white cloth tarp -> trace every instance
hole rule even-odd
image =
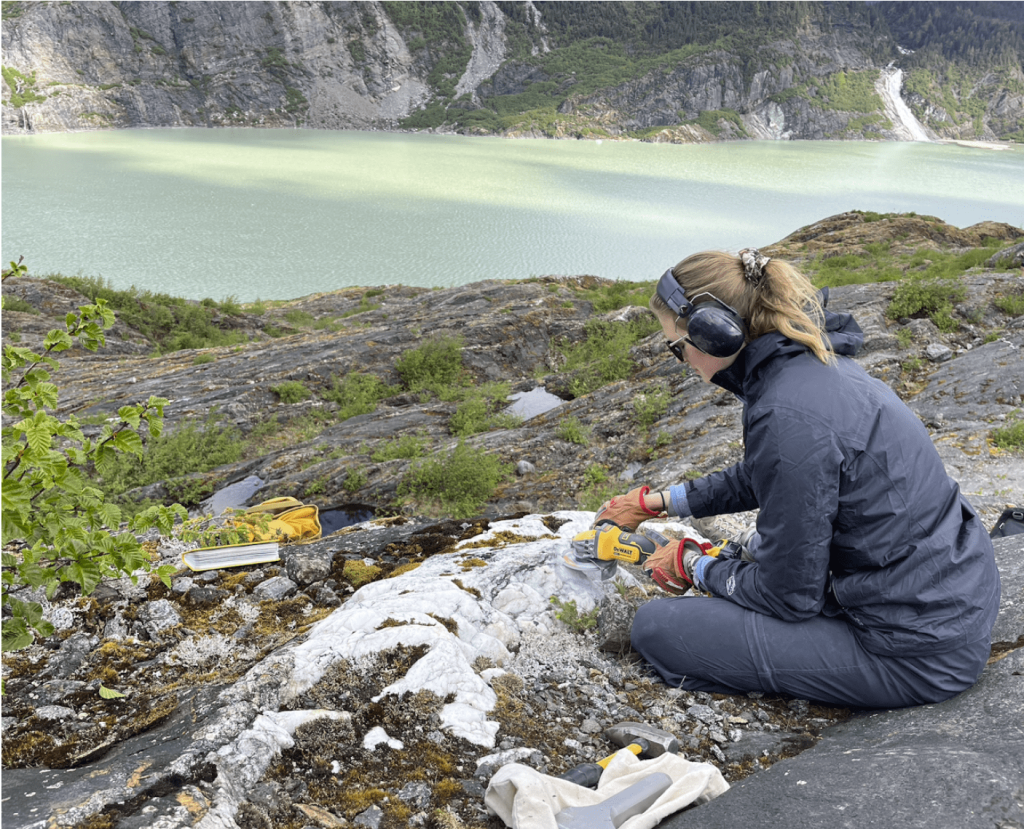
[[[590,789],[544,774],[518,763],[510,763],[500,768],[491,779],[485,795],[485,804],[490,812],[497,815],[512,829],[557,829],[556,814],[570,807],[595,805],[611,797],[654,772],[663,772],[672,778],[673,783],[649,809],[624,821],[619,829],[651,829],[667,816],[688,806],[705,803],[721,794],[730,787],[713,764],[688,761],[678,755],[664,754],[657,758],[642,761],[625,748],[615,754],[602,775],[597,790]]]

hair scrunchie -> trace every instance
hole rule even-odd
[[[755,288],[759,286],[764,277],[764,268],[772,258],[762,254],[758,249],[745,249],[739,252],[739,255],[744,267],[744,276],[745,280],[751,283]]]

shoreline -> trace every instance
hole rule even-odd
[[[500,139],[512,141],[526,139],[557,141],[592,141],[599,144],[605,141],[614,141],[648,143],[669,143],[686,145],[724,144],[758,142],[777,143],[793,143],[805,141],[817,141],[840,144],[872,143],[957,145],[965,148],[1004,151],[1016,146],[1017,142],[999,140],[939,138],[927,141],[870,138],[842,139],[831,138],[819,139],[764,138],[752,137],[719,139],[708,141],[666,142],[648,140],[631,136],[573,136],[555,137],[539,135],[505,135],[497,134],[471,135],[447,130],[385,129],[370,127],[339,129],[312,128],[305,126],[270,125],[266,126],[224,125],[211,126],[183,125],[148,125],[142,126],[35,131],[2,131],[0,138],[29,138],[53,135],[110,132],[169,130],[246,130],[261,131],[278,130],[341,133],[353,132],[410,135],[429,135]]]

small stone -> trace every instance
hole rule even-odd
[[[91,597],[98,602],[116,601],[122,598],[117,589],[106,583],[101,583],[92,591]]]
[[[56,705],[48,705],[37,708],[34,712],[36,717],[43,720],[62,720],[75,717],[75,711],[68,707]]]
[[[282,576],[276,576],[260,583],[253,591],[254,595],[261,599],[265,599],[275,601],[279,601],[296,592],[298,588],[297,584],[289,578]]]
[[[522,460],[517,463],[516,470],[516,474],[522,477],[523,476],[530,474],[536,471],[535,465],[526,460]]]
[[[421,782],[409,782],[397,794],[398,798],[412,808],[423,810],[429,807],[431,798],[431,789],[428,784]]]
[[[181,617],[172,603],[164,598],[143,605],[139,613],[139,617],[145,631],[152,640],[159,640],[163,633],[176,626],[181,624]]]
[[[187,595],[188,600],[193,604],[200,607],[211,606],[219,603],[225,599],[229,594],[225,591],[217,588],[194,586],[188,590]]]
[[[598,722],[589,718],[584,720],[580,727],[581,731],[586,734],[596,734],[601,732],[602,728]]]
[[[319,550],[309,547],[288,548],[285,564],[288,577],[298,585],[303,586],[324,580],[330,575],[333,562],[334,550]]]
[[[195,582],[193,578],[185,576],[172,579],[171,588],[172,593],[181,595],[185,594],[194,586]]]
[[[471,797],[475,799],[482,800],[485,794],[485,788],[479,781],[473,780],[462,780],[460,782],[464,792]]]
[[[700,704],[691,705],[687,710],[687,714],[692,718],[706,724],[717,723],[719,718],[713,709],[706,705]]]
[[[925,352],[926,356],[931,362],[940,363],[952,359],[953,353],[949,347],[943,344],[933,343],[926,347]]]
[[[295,804],[295,808],[302,812],[306,817],[316,822],[316,829],[343,829],[348,826],[347,821],[343,818],[338,817],[332,813],[321,807],[308,804]]]
[[[334,590],[324,586],[317,590],[314,596],[314,600],[317,605],[321,607],[337,607],[341,605],[341,599]]]
[[[99,639],[83,632],[72,635],[62,643],[57,653],[50,657],[43,675],[64,678],[69,676],[77,670],[83,663],[91,650],[99,644]]]
[[[72,680],[53,680],[44,684],[38,688],[37,694],[41,703],[45,704],[54,704],[85,687],[85,683],[80,681]]]
[[[384,813],[378,806],[374,805],[358,815],[353,820],[353,825],[358,826],[367,827],[367,829],[379,829]]]

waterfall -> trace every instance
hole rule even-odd
[[[876,85],[876,89],[883,101],[885,113],[893,124],[893,130],[900,140],[928,142],[932,140],[924,126],[920,123],[902,98],[901,93],[904,72],[891,64],[882,70]]]

